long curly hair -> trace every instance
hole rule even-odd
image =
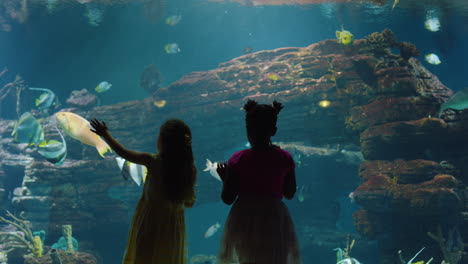
[[[190,200],[195,200],[195,196],[196,168],[194,162],[194,158],[192,150],[192,136],[190,128],[182,120],[176,119],[170,119],[163,124],[160,128],[158,143],[161,147],[160,151],[160,155],[163,165],[162,164],[163,173],[162,177],[164,188],[170,201],[178,203]]]

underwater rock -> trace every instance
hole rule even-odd
[[[373,176],[354,191],[354,200],[368,211],[376,213],[382,213],[405,214],[425,216],[444,215],[462,210],[463,202],[456,189],[460,187],[460,182],[456,180],[453,176],[444,174],[439,174],[429,181],[417,184],[400,184],[397,179],[392,179],[384,175]]]
[[[423,118],[423,119],[412,121],[393,122],[368,128],[361,133],[361,150],[365,158],[369,160],[382,160],[405,159],[431,159],[432,153],[437,153],[445,146],[444,142],[448,140],[448,135],[447,125],[443,120],[435,118]]]
[[[386,97],[363,106],[356,106],[352,108],[346,122],[349,127],[354,130],[362,131],[372,126],[379,125],[391,122],[416,120],[436,114],[439,107],[432,101],[425,98],[417,97]]]
[[[66,101],[68,105],[72,107],[83,108],[90,108],[96,106],[98,101],[96,95],[90,93],[87,89],[83,88],[82,90],[76,90],[72,91],[70,96]]]
[[[385,160],[378,160],[372,161],[368,160],[361,163],[359,170],[359,175],[363,181],[367,181],[376,176],[386,176],[400,184],[414,184],[430,180],[435,176],[439,174],[448,174],[452,175],[459,174],[456,169],[448,164],[427,160],[400,160],[389,161]]]
[[[97,264],[97,260],[93,255],[83,252],[67,253],[63,250],[57,248],[57,252],[60,258],[62,264]],[[25,256],[24,264],[54,264],[51,257],[49,252],[41,257],[33,256],[29,255]]]

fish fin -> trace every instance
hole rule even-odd
[[[111,148],[103,141],[103,143],[96,145],[96,148],[100,156],[104,158],[105,157],[104,154],[108,152],[112,152]]]
[[[209,171],[213,164],[209,159],[206,159],[206,168],[202,171]]]
[[[116,157],[115,159],[120,170],[122,170],[125,162],[125,159],[124,159],[120,157]]]
[[[49,143],[45,140],[38,144],[38,147],[43,147],[49,144],[51,143]]]
[[[336,31],[336,36],[339,40],[340,38],[341,31],[340,33],[340,31]]]
[[[36,98],[35,102],[35,106],[39,106],[40,102],[40,99],[38,98]]]
[[[15,120],[13,130],[11,134],[11,136],[12,136],[16,135],[17,131],[18,122],[16,121]]]
[[[144,171],[143,177],[142,180],[144,184],[146,181],[147,176],[148,172],[148,170],[145,166]]]

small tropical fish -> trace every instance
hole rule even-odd
[[[61,142],[54,140],[50,140],[46,143],[44,144],[40,144],[38,149],[38,153],[44,157],[50,162],[56,165],[60,165],[63,164],[67,154],[67,149],[66,142],[62,134],[58,128],[56,128],[56,129],[59,134],[61,138],[62,142]]]
[[[444,110],[447,109],[463,110],[468,108],[468,87],[457,92],[450,97],[445,103],[441,105],[441,107],[439,111],[439,118]]]
[[[121,170],[122,174],[122,176],[126,181],[130,178],[140,187],[141,183],[145,183],[145,182],[147,175],[147,168],[143,165],[136,164],[128,161],[120,157],[116,157],[115,159],[116,159],[118,165]]]
[[[393,9],[396,7],[400,0],[394,0],[394,2],[392,8]]]
[[[57,103],[57,98],[55,94],[49,89],[41,88],[34,88],[30,87],[29,90],[39,91],[43,91],[45,93],[42,93],[35,101],[35,106],[42,110],[46,110]]]
[[[165,46],[164,48],[167,54],[176,54],[180,52],[182,50],[178,47],[180,46],[176,43],[170,43],[166,45]]]
[[[166,18],[165,22],[167,25],[174,26],[178,24],[182,19],[182,16],[180,15],[173,15],[171,16]]]
[[[95,146],[100,156],[103,157],[106,152],[111,150],[107,143],[103,140],[96,134],[90,130],[91,127],[89,121],[78,115],[70,112],[57,112],[55,116],[60,126],[65,132],[69,136],[85,144]]]
[[[167,100],[155,100],[157,101],[153,101],[153,103],[156,107],[161,108],[165,106],[167,102],[165,101]]]
[[[15,142],[22,143],[27,143],[31,145],[42,143],[44,140],[44,131],[42,126],[33,115],[29,112],[24,112],[20,117],[18,121],[16,121],[11,135],[14,137]]]
[[[204,235],[204,239],[205,237],[206,239],[211,237],[220,229],[220,225],[219,222],[215,222],[217,223],[213,225],[208,228]]]
[[[353,40],[354,40],[354,36],[353,35],[350,31],[344,30],[343,25],[341,31],[336,31],[336,36],[338,40],[338,43],[340,43],[344,45],[348,45],[352,44]]]
[[[204,171],[209,171],[210,174],[216,179],[220,181],[222,181],[216,170],[217,170],[218,162],[216,162],[212,163],[208,158],[206,161],[206,169],[205,167]]]
[[[430,53],[432,54],[427,54],[425,57],[426,61],[431,64],[436,65],[442,64],[441,63],[441,62],[439,58],[436,54]]]
[[[280,79],[278,74],[274,73],[272,73],[268,75],[268,79],[272,80],[274,82],[278,81]]]
[[[102,93],[108,91],[112,86],[113,85],[106,81],[104,81],[100,83],[95,87],[95,91],[99,93]]]
[[[320,107],[325,108],[329,107],[331,104],[331,102],[327,100],[320,100],[322,101],[318,101],[320,102],[318,103]]]
[[[436,32],[440,30],[441,25],[439,19],[436,17],[430,17],[432,18],[427,18],[425,22],[425,28],[430,31],[432,32]]]

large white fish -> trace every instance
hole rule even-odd
[[[220,181],[222,181],[216,170],[217,170],[218,162],[211,162],[208,158],[206,161],[206,169],[205,167],[204,171],[209,171],[210,174],[216,179]]]
[[[104,154],[108,151],[112,150],[102,138],[90,130],[91,127],[89,121],[78,115],[70,112],[57,112],[55,116],[60,126],[65,132],[69,136],[85,144],[90,145],[96,148],[100,156],[104,158]]]
[[[122,177],[126,180],[128,180],[129,176],[139,187],[143,181],[144,184],[147,174],[147,168],[143,165],[136,164],[128,161],[120,157],[115,157],[116,161],[122,173]]]
[[[220,229],[220,225],[219,222],[216,222],[214,225],[210,226],[206,232],[205,231],[204,238],[206,238],[206,239],[211,237]]]

